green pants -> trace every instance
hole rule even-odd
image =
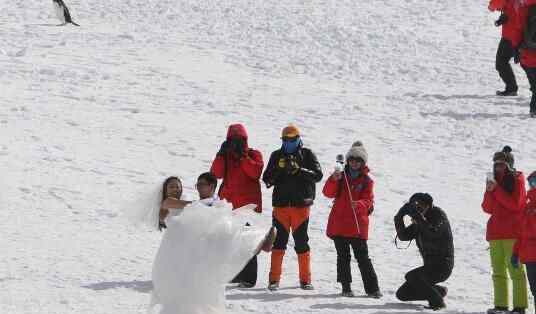
[[[527,284],[524,267],[522,263],[519,268],[515,268],[510,264],[513,247],[515,240],[511,239],[506,239],[504,240],[494,240],[490,241],[490,252],[492,268],[492,276],[494,288],[494,303],[495,307],[504,307],[508,308],[509,304],[508,295],[508,286],[507,269],[513,284],[513,308],[527,308],[528,304],[527,289]]]

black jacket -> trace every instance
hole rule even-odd
[[[420,252],[425,262],[428,260],[448,259],[453,263],[454,253],[454,249],[452,233],[449,221],[444,211],[439,208],[434,206],[425,213],[424,217],[419,214],[415,216],[416,223],[413,223],[406,227],[404,223],[403,216],[400,212],[394,217],[395,226],[398,238],[403,241],[407,241],[415,239]]]
[[[315,184],[321,180],[323,175],[319,162],[313,152],[309,149],[301,147],[296,153],[288,155],[284,153],[281,149],[273,152],[270,157],[269,161],[262,178],[268,188],[274,186],[272,197],[272,206],[277,207],[306,207],[312,205],[316,193]],[[291,158],[295,158],[299,166],[297,173],[293,174],[277,166],[281,157],[287,161]]]

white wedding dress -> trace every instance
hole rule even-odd
[[[261,227],[259,214],[254,214],[250,207],[233,211],[229,204],[219,201],[213,201],[202,200],[189,205],[177,214],[166,219],[167,228],[164,234],[153,265],[152,277],[154,288],[152,299],[152,306],[160,304],[160,314],[223,314],[225,310],[225,284],[231,280],[246,264],[251,257],[256,253],[260,243],[264,238],[267,228]],[[246,221],[256,221],[253,227],[244,227]]]

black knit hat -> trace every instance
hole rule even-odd
[[[433,204],[433,199],[431,195],[427,193],[416,193],[411,196],[409,201],[410,203],[414,203],[417,202],[431,207]]]
[[[493,155],[493,159],[494,163],[498,163],[502,162],[506,163],[510,170],[514,170],[514,161],[515,163],[514,157],[512,153],[512,149],[511,147],[507,145],[502,150],[502,151],[497,152]]]

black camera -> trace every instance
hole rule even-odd
[[[245,147],[245,143],[244,139],[240,138],[232,138],[227,141],[226,150],[229,152],[234,152],[238,155],[242,155],[244,153]]]
[[[413,203],[409,202],[405,204],[404,204],[400,210],[400,214],[403,216],[407,215],[411,217],[411,218],[415,218],[419,213],[418,209],[417,208]]]

